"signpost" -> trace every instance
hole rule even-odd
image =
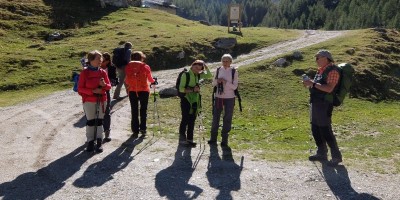
[[[241,6],[238,4],[231,4],[229,5],[228,16],[228,34],[230,31],[230,27],[233,26],[233,31],[237,31],[237,27],[240,33],[241,31],[242,24],[241,19]]]

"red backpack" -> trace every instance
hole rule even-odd
[[[129,62],[125,69],[126,79],[125,77],[125,82],[128,86],[128,90],[131,91],[148,91],[149,87],[147,78],[148,74],[148,70],[146,70],[146,64],[141,62]]]

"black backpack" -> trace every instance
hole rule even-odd
[[[234,91],[235,96],[238,98],[240,112],[242,112],[241,98],[238,90],[238,86]],[[215,99],[215,94],[217,91],[217,86],[214,86],[212,96],[213,108],[215,105],[214,106],[215,101],[214,101]],[[234,80],[234,77],[236,70],[235,68],[232,68],[232,84]],[[218,67],[216,73],[215,79],[218,79],[219,71],[221,67]],[[213,110],[214,112],[214,109]]]
[[[184,97],[186,93],[183,93],[179,91],[179,87],[182,75],[185,73],[186,75],[186,79],[185,88],[187,88],[190,80],[190,76],[188,71],[185,67],[179,74],[177,80],[176,79],[176,84],[175,88],[177,89],[177,93],[179,97]]]
[[[128,64],[126,60],[125,59],[125,48],[121,47],[117,47],[119,48],[115,48],[113,51],[112,63],[118,68],[120,68]]]

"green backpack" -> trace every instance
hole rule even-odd
[[[350,64],[346,63],[342,63],[337,66],[337,68],[340,74],[340,78],[337,87],[333,93],[333,95],[326,95],[326,99],[331,102],[333,102],[333,106],[338,106],[342,105],[344,100],[346,96],[350,91],[350,89],[352,85],[354,72],[356,71],[354,69]],[[333,98],[333,99],[330,98],[334,97]]]

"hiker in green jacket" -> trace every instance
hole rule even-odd
[[[186,94],[180,97],[181,99],[181,110],[182,118],[179,129],[179,144],[189,145],[195,148],[196,144],[193,140],[193,134],[196,117],[200,111],[201,107],[201,100],[199,80],[202,79],[209,79],[213,77],[209,69],[202,60],[197,60],[193,62],[189,71],[182,74],[179,84],[179,92]],[[187,83],[187,78],[189,80]]]

